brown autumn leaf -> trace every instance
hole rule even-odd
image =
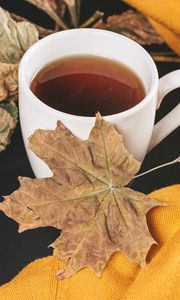
[[[9,97],[16,95],[18,90],[18,64],[11,64],[1,63],[0,61],[0,102],[8,98]]]
[[[91,268],[100,276],[108,260],[114,252],[121,251],[136,263],[144,267],[147,254],[151,246],[155,242],[149,231],[146,220],[146,214],[152,207],[163,205],[159,201],[149,198],[145,195],[131,189],[126,186],[140,168],[140,163],[131,156],[124,146],[122,136],[111,123],[104,121],[98,113],[96,122],[87,140],[83,141],[75,137],[60,121],[55,130],[36,130],[29,140],[29,148],[48,165],[54,174],[51,178],[38,179],[20,178],[20,188],[5,199],[0,205],[0,210],[19,223],[19,232],[29,229],[47,226],[52,226],[62,230],[61,236],[56,239],[52,246],[56,257],[66,263],[65,269],[58,272],[58,278],[62,279],[67,278],[87,266]]]
[[[93,27],[96,28],[110,30],[120,33],[134,40],[138,43],[142,45],[158,44],[162,44],[163,42],[162,38],[159,36],[147,19],[144,15],[138,12],[136,12],[132,10],[127,10],[129,11],[126,11],[120,15],[113,15],[107,18],[106,22],[102,20],[98,21]]]

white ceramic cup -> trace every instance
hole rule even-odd
[[[21,128],[26,149],[31,165],[36,177],[47,177],[53,175],[46,164],[42,161],[31,151],[27,148],[28,138],[37,128],[46,129],[55,129],[57,120],[61,120],[75,136],[86,140],[95,122],[95,117],[87,117],[72,115],[58,111],[48,106],[42,102],[34,95],[30,89],[31,82],[36,73],[44,66],[52,61],[62,57],[81,54],[101,56],[118,61],[126,65],[136,73],[144,84],[146,96],[141,102],[132,108],[126,111],[104,117],[106,120],[115,124],[117,129],[123,134],[126,147],[136,158],[142,161],[147,151],[156,145],[171,132],[180,125],[180,104],[176,107],[156,125],[154,126],[155,113],[165,95],[172,90],[180,86],[180,70],[175,71],[166,75],[159,80],[157,69],[150,55],[139,45],[133,41],[121,35],[108,31],[93,29],[73,29],[52,34],[36,43],[26,52],[21,61],[19,69],[19,107]]]

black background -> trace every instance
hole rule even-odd
[[[19,234],[18,231],[18,226],[16,222],[10,219],[0,212],[0,284],[7,282],[13,278],[23,267],[37,258],[47,256],[52,254],[52,249],[47,246],[52,243],[60,233],[57,229],[49,227],[32,230]],[[18,176],[34,177],[33,173],[29,164],[23,144],[21,133],[20,126],[18,125],[12,138],[12,142],[6,151],[0,153],[0,198],[2,201],[2,196],[10,193],[19,187]],[[158,188],[178,183],[180,183],[180,168],[178,164],[163,168],[133,181],[132,187],[140,192],[148,193]],[[165,139],[154,149],[146,156],[139,173],[176,158],[180,152],[180,129],[178,128]],[[13,1],[4,0],[0,1],[0,5],[12,11],[29,18],[35,22],[52,28],[53,23],[45,14],[34,8],[29,4],[19,0]],[[97,9],[104,11],[106,15],[122,12],[129,7],[118,0],[110,0],[102,1],[98,0],[92,1],[86,1],[84,0],[81,13],[81,21],[83,21]],[[179,103],[180,89],[177,89],[170,93],[166,97],[157,113],[156,122],[160,119]],[[160,77],[165,74],[176,69],[180,68],[180,63],[156,63]],[[146,47],[146,50],[163,51],[168,50],[167,46],[156,46]]]

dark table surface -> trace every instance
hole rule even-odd
[[[0,284],[10,281],[24,266],[36,259],[52,254],[52,248],[47,247],[59,236],[59,230],[49,227],[32,230],[19,234],[18,231],[18,224],[14,221],[10,219],[0,212]],[[9,194],[19,187],[18,176],[34,177],[33,173],[27,158],[23,143],[19,123],[12,137],[12,142],[6,151],[0,153],[0,200],[3,200],[2,196]],[[133,181],[132,187],[140,192],[148,193],[159,188],[175,184],[180,183],[180,165],[176,164],[155,171]],[[165,139],[145,157],[144,161],[141,168],[140,173],[156,166],[174,159],[180,154],[180,129],[178,128]],[[111,14],[126,9],[126,5],[121,6],[117,5],[117,1],[111,1],[111,7],[108,6],[108,1],[92,1],[91,8],[84,4],[83,11],[83,17],[91,14],[95,7],[103,10]],[[167,95],[160,108],[157,112],[156,121],[160,119],[179,103],[180,95],[180,89],[177,89]],[[7,1],[0,1],[0,5],[15,11],[24,13],[28,16],[32,16],[33,12],[27,6],[23,6],[21,1],[16,1],[16,5]],[[156,63],[160,77],[169,72],[180,68],[180,63]],[[163,45],[160,48],[156,46],[145,48],[148,50],[155,50],[159,49],[163,51],[168,47]],[[51,23],[45,15],[41,15],[44,23],[51,26]]]

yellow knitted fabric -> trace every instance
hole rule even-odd
[[[54,257],[49,257],[37,260],[29,265],[20,272],[11,282],[0,287],[0,300],[97,300],[180,300],[180,185],[164,188],[154,192],[149,196],[164,201],[169,205],[165,207],[158,207],[153,209],[149,212],[147,217],[150,230],[153,236],[160,245],[154,245],[151,249],[148,256],[148,265],[143,269],[130,261],[122,253],[117,253],[113,255],[103,273],[102,277],[98,279],[93,271],[87,268],[82,270],[75,275],[68,279],[61,281],[56,280],[55,275],[57,269],[63,267],[63,263],[59,262]]]
[[[148,18],[151,23],[155,28],[157,31],[172,49],[179,55],[180,55],[180,0],[124,0],[124,2],[129,3],[127,4],[131,5],[148,17]]]

